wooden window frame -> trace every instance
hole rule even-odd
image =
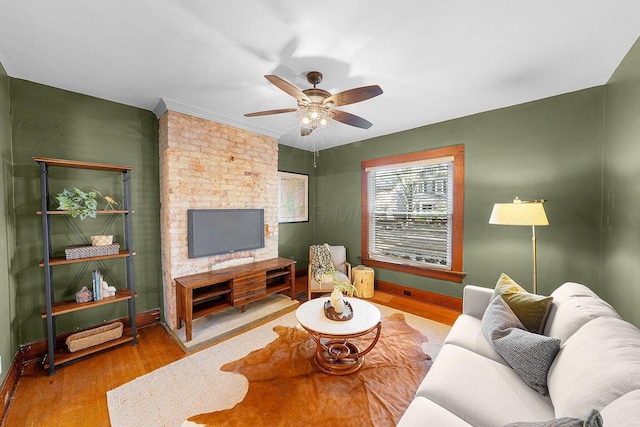
[[[362,209],[361,213],[362,223],[361,237],[362,261],[364,265],[449,281],[461,283],[466,275],[462,270],[463,264],[464,205],[464,145],[459,145],[427,150],[418,152],[391,156],[377,159],[365,160],[361,162],[361,179],[362,195],[361,203]],[[454,185],[451,252],[451,269],[443,269],[419,266],[400,262],[393,262],[371,258],[369,254],[369,221],[368,206],[369,200],[368,177],[367,168],[378,167],[387,165],[426,160],[445,157],[453,157],[453,179]]]

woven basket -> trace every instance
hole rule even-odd
[[[94,235],[96,236],[91,236],[92,247],[93,246],[98,246],[111,245],[113,241],[113,235]]]
[[[119,253],[120,246],[117,242],[109,245],[93,246],[86,245],[74,246],[69,246],[65,248],[65,254],[67,260],[72,259],[76,259],[100,256],[114,255]]]
[[[105,325],[99,327],[74,334],[67,337],[66,342],[70,352],[74,352],[80,350],[122,337],[123,331],[123,323],[120,322],[116,322],[111,324]]]

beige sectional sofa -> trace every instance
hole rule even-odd
[[[488,307],[499,303],[492,289],[466,285],[463,296],[463,312],[455,323],[432,367],[419,387],[414,399],[400,421],[398,426],[468,426],[493,427],[507,425],[583,425],[578,420],[589,421],[585,425],[626,426],[640,426],[640,330],[622,319],[610,305],[585,286],[577,283],[565,283],[552,293],[553,300],[549,307],[543,334],[528,337],[554,342],[558,345],[546,366],[542,366],[547,396],[526,383],[521,373],[512,367],[495,348],[496,341],[487,340],[487,318],[483,327],[483,319]],[[522,361],[537,363],[540,353],[535,347],[521,356]],[[519,365],[518,361],[511,360],[512,365]],[[575,424],[560,424],[575,420]]]

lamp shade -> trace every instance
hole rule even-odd
[[[544,208],[542,203],[521,202],[517,199],[512,203],[496,203],[493,208],[489,222],[490,224],[507,225],[540,226],[545,226],[549,224]]]

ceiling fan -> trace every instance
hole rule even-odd
[[[314,86],[308,89],[302,90],[285,80],[275,75],[265,75],[266,79],[278,88],[297,99],[298,108],[288,108],[264,111],[245,114],[245,117],[252,117],[293,112],[298,112],[298,118],[301,128],[300,132],[303,137],[311,134],[314,129],[327,126],[332,119],[351,126],[366,129],[371,127],[372,123],[356,115],[347,112],[334,109],[334,107],[348,105],[369,99],[384,93],[378,85],[365,86],[348,90],[334,94],[316,87],[322,81],[323,75],[317,71],[312,71],[307,74],[307,81]]]

